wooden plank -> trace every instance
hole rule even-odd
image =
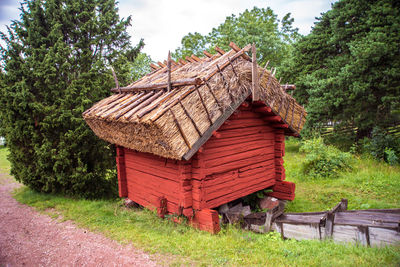
[[[238,102],[233,104],[233,105],[228,107],[224,113],[217,119],[211,127],[204,132],[202,137],[198,139],[185,155],[183,155],[182,159],[187,160],[189,160],[206,141],[211,137],[213,132],[217,130],[225,121],[231,115],[250,94],[250,92],[246,93],[240,98]]]
[[[278,232],[283,233],[283,237],[286,238],[292,238],[298,240],[316,239],[320,239],[320,231],[319,224],[294,224],[282,223],[282,228],[278,226]]]
[[[386,228],[397,229],[399,225],[399,220],[394,220],[388,216],[385,218],[380,214],[351,213],[343,212],[337,212],[335,218],[335,224],[345,225],[368,226],[378,226],[382,228]]]
[[[368,227],[369,231],[369,233],[370,245],[373,247],[377,247],[391,245],[398,245],[400,241],[400,233],[398,230],[388,229],[376,227]]]
[[[354,243],[359,243],[358,236],[358,227],[356,226],[351,226],[335,225],[335,226],[332,232],[332,240],[337,241],[335,242],[351,243],[356,244]]]

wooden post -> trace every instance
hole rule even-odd
[[[259,90],[258,75],[257,63],[256,54],[256,48],[254,43],[253,42],[252,49],[252,97],[253,101],[257,101],[260,100]]]
[[[326,215],[325,230],[325,239],[329,239],[332,238],[333,230],[334,220],[334,216],[335,216],[333,212],[329,211]]]
[[[358,230],[357,235],[357,239],[361,244],[366,246],[370,246],[370,240],[369,231],[369,227],[367,226],[357,226]]]
[[[113,76],[116,86],[116,89],[120,91],[118,92],[121,93],[119,83],[115,72],[112,66],[111,65],[111,69]]]
[[[167,64],[168,72],[168,87],[167,91],[169,92],[170,91],[172,87],[171,80],[171,59],[170,50],[168,53],[168,60]]]

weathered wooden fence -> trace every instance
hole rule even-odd
[[[342,199],[332,210],[323,212],[287,213],[282,214],[283,208],[281,205],[266,213],[254,213],[244,217],[245,228],[262,233],[272,230],[281,233],[282,238],[291,238],[299,240],[310,239],[320,239],[318,240],[330,239],[336,242],[341,242],[359,244],[369,246],[380,246],[400,244],[400,209],[389,209],[351,210],[347,210],[347,199]]]

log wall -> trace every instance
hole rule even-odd
[[[283,182],[285,175],[283,164],[284,146],[284,129],[274,128],[274,124],[265,121],[265,114],[254,112],[251,106],[239,108],[218,130],[189,161],[170,160],[147,153],[138,152],[122,147],[117,147],[117,159],[120,196],[128,198],[148,208],[157,209],[161,217],[166,213],[182,214],[193,219],[194,225],[198,225],[205,229],[217,229],[212,218],[216,217],[209,209],[214,208],[239,198]],[[193,210],[198,211],[209,210],[202,215],[193,214]],[[203,222],[198,219],[204,217],[210,218]]]
[[[240,108],[237,112],[230,117],[218,131],[203,147],[201,152],[197,153],[194,157],[192,167],[192,178],[193,208],[198,210],[208,208],[214,208],[223,204],[271,186],[275,184],[277,174],[275,166],[278,162],[276,156],[277,150],[281,153],[283,138],[281,141],[278,148],[276,148],[276,130],[264,122],[261,115],[252,111],[248,108]]]
[[[160,206],[159,198],[163,197],[167,199],[167,211],[170,213],[182,214],[190,216],[192,211],[192,206],[191,185],[190,181],[191,177],[191,162],[180,161],[167,159],[147,153],[138,152],[125,148],[125,160],[127,180],[127,186],[128,198],[140,204],[149,208],[156,208]]]

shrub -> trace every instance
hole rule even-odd
[[[372,155],[376,159],[385,161],[391,165],[397,165],[400,154],[400,140],[387,132],[383,129],[379,127],[374,127],[373,132],[372,130],[371,138],[364,138],[361,142],[361,152]]]
[[[329,177],[333,178],[338,176],[341,171],[349,170],[353,169],[352,168],[353,159],[350,153],[340,151],[336,147],[325,145],[322,138],[320,137],[304,141],[300,149],[301,152],[305,152],[306,156],[304,161],[302,165],[302,170],[304,174],[308,175],[313,178],[325,178]]]

